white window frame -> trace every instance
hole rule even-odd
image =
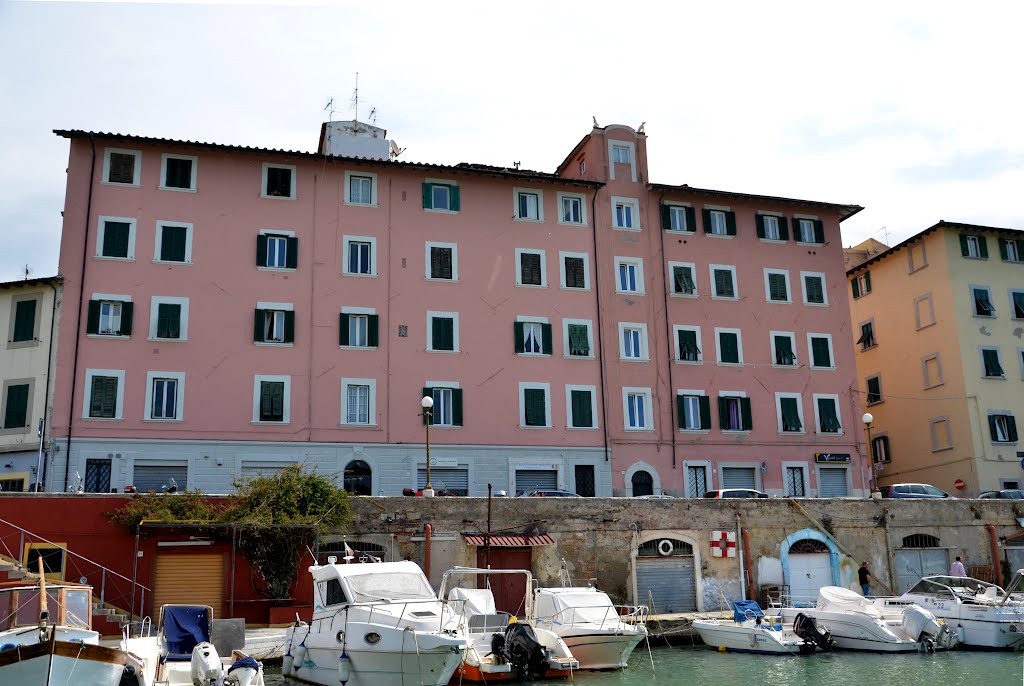
[[[820,245],[814,239],[814,222],[820,220],[819,216],[803,215],[794,215],[793,219],[794,239],[798,244],[805,245]],[[804,240],[803,229],[804,221],[810,222],[810,241]]]
[[[138,150],[123,149],[117,148],[104,148],[103,166],[101,184],[123,187],[140,187],[142,152]],[[133,156],[135,160],[133,166],[133,181],[130,183],[115,182],[109,181],[110,169],[110,157],[111,153]]]
[[[562,192],[557,192],[558,223],[562,225],[583,227],[588,226],[587,210],[586,205],[586,196],[578,193]],[[581,222],[564,221],[563,204],[564,199],[573,199],[578,201],[580,206],[580,212]]]
[[[101,302],[101,307],[103,302],[110,303],[131,303],[133,298],[129,295],[125,295],[98,293],[93,293],[90,300]],[[98,333],[94,334],[88,334],[88,337],[96,337],[120,339],[129,339],[131,335],[124,335]]]
[[[782,369],[796,369],[800,367],[799,356],[796,349],[796,341],[795,332],[789,331],[777,331],[771,330],[769,334],[772,367]],[[791,345],[791,349],[794,355],[794,364],[790,365],[780,365],[777,361],[777,354],[776,337],[785,337],[789,338]]]
[[[803,411],[802,397],[802,393],[780,392],[775,392],[774,394],[777,419],[777,430],[780,435],[803,435],[808,433],[806,423],[805,415]],[[783,431],[783,423],[781,407],[781,399],[786,398],[796,399],[797,403],[798,418],[802,428],[800,432]]]
[[[565,391],[566,413],[566,428],[573,431],[584,430],[594,430],[599,429],[599,417],[597,411],[597,387],[593,385],[581,385],[565,384]],[[591,405],[591,416],[593,425],[588,427],[580,427],[572,426],[572,391],[584,391],[590,393]]]
[[[1001,347],[997,345],[979,345],[978,349],[981,377],[982,379],[997,380],[1004,380],[1007,378],[1006,369],[1001,353]],[[998,364],[1002,370],[1002,375],[998,376],[990,376],[986,375],[984,355],[984,351],[995,351]]]
[[[845,435],[845,425],[842,414],[839,395],[835,394],[822,394],[816,393],[812,395],[812,399],[815,421],[815,433],[820,435],[835,436],[840,436]],[[837,419],[840,426],[839,432],[821,432],[820,416],[818,404],[819,399],[831,400],[833,401]]]
[[[591,287],[589,253],[559,251],[559,258],[560,286],[563,290],[576,291],[589,291]],[[566,286],[566,277],[565,262],[566,258],[580,258],[583,260],[584,280],[584,284],[583,288],[573,287]]]
[[[1019,294],[1024,295],[1024,289],[1018,288],[1010,288],[1007,290],[1008,298],[1008,303],[1010,319],[1018,321],[1024,320],[1024,317],[1017,317],[1016,315],[1014,303],[1014,294]]]
[[[614,280],[616,287],[616,293],[622,294],[645,295],[645,289],[643,259],[623,256],[616,256],[614,259]],[[620,280],[620,266],[634,266],[634,274],[637,288],[633,291],[626,290],[622,290],[622,284]]]
[[[732,210],[720,207],[704,206],[709,211],[710,231],[706,231],[706,235],[718,238],[733,238],[728,233],[728,214]],[[716,221],[717,217],[721,219],[720,223]],[[720,225],[721,231],[717,231]]]
[[[284,238],[286,242],[285,253],[285,265],[287,265],[287,238],[293,238],[297,235],[294,230],[271,229],[260,229],[259,235],[268,237],[268,244],[267,249],[269,262],[270,242],[271,240]],[[296,268],[284,266],[258,265],[257,269],[264,271],[280,271],[295,272]]]
[[[297,167],[293,165],[264,162],[262,165],[260,197],[265,199],[284,200],[297,200]],[[287,196],[276,196],[267,194],[268,171],[270,167],[283,169],[287,169],[291,171],[290,184],[290,194]]]
[[[781,239],[781,233],[780,218],[784,218],[784,215],[776,213],[762,211],[757,213],[762,217],[762,221],[764,228],[765,237],[758,240],[773,243],[782,243],[786,242]],[[768,221],[769,219],[773,220],[775,227],[775,238],[768,237]]]
[[[183,222],[168,220],[157,220],[155,226],[154,263],[173,265],[192,265],[192,250],[194,225],[190,222]],[[164,225],[186,228],[185,257],[184,262],[169,260],[162,260],[160,255],[162,240],[162,234]]]
[[[151,296],[148,340],[156,342],[188,342],[189,297],[158,296]],[[180,334],[179,338],[157,338],[159,304],[175,304],[180,305],[180,319],[179,326]]]
[[[618,322],[618,332],[620,360],[631,362],[644,362],[649,361],[648,332],[646,323],[624,322]],[[624,338],[626,330],[637,333],[639,348],[639,357],[628,356]]]
[[[715,490],[715,469],[710,460],[684,460],[682,464],[683,470],[684,488],[687,498],[691,498],[702,497],[695,494],[691,495],[689,489],[690,484],[689,475],[689,468],[703,468],[706,481],[705,487],[705,492]]]
[[[853,299],[860,299],[871,293],[871,289],[867,289],[867,283],[869,271],[866,271],[853,278],[852,281],[857,282],[859,295]]]
[[[375,237],[367,236],[343,235],[342,273],[347,276],[352,276],[366,278],[373,278],[377,277],[377,240]],[[369,243],[370,249],[370,269],[369,273],[353,272],[349,271],[349,256],[350,246],[355,243]]]
[[[456,353],[460,352],[459,312],[427,311],[426,316],[427,325],[426,336],[426,350],[430,352],[447,353]],[[435,350],[432,346],[432,320],[435,318],[449,318],[453,320],[453,350]]]
[[[683,229],[672,228],[673,219],[677,211],[682,217],[682,222],[685,226],[687,219],[686,208],[692,209],[692,203],[674,202],[667,202],[663,204],[669,208],[669,228],[665,230],[675,233],[686,234],[692,234],[696,232],[696,227],[687,226]]]
[[[873,406],[881,403],[885,401],[885,398],[881,382],[881,373],[868,374],[865,378],[864,395],[865,400],[864,401],[866,406]],[[874,378],[877,382],[878,390],[878,400],[869,400],[870,392],[869,381]]]
[[[548,285],[546,263],[546,251],[542,249],[515,248],[516,287],[533,288],[546,288]],[[524,284],[522,278],[522,269],[521,256],[527,254],[539,255],[540,259],[540,272],[541,282],[539,285],[535,284]]]
[[[747,398],[748,396],[745,391],[740,391],[720,390],[718,394],[718,398],[734,399]],[[724,428],[720,427],[721,432],[729,434],[750,433],[753,429],[738,429]],[[741,415],[740,420],[742,427],[742,403],[740,403],[740,411]]]
[[[548,317],[538,317],[527,315],[518,315],[515,321],[524,325],[524,352],[517,354],[521,356],[529,356],[534,357],[545,356],[543,349],[543,325],[549,323]],[[537,325],[540,329],[540,346],[542,348],[538,351],[531,351],[525,350],[526,344],[526,325]]]
[[[738,301],[740,296],[737,277],[737,271],[735,265],[709,264],[709,271],[711,298],[717,300]],[[715,273],[716,270],[725,270],[731,272],[734,295],[730,296],[719,295],[716,288]]]
[[[623,426],[624,431],[631,432],[652,432],[656,429],[653,414],[652,393],[650,388],[642,387],[622,387],[622,394]],[[638,397],[642,405],[642,409],[645,421],[645,425],[632,427],[629,424],[629,405],[631,396]]]
[[[939,386],[944,385],[944,377],[941,358],[941,353],[935,352],[921,357],[923,380],[923,388],[925,390]],[[932,379],[929,370],[928,362],[935,359],[935,365],[936,379]],[[984,361],[979,350],[979,358],[982,365],[981,371],[984,372]]]
[[[295,312],[293,303],[267,302],[257,302],[256,309],[267,311],[274,313],[282,312],[281,335],[281,340],[266,340],[253,343],[258,346],[292,347],[295,343],[289,343],[284,341],[284,312]]]
[[[431,192],[431,207],[427,208],[423,208],[425,211],[452,214],[458,214],[459,211],[451,209],[451,188],[460,188],[459,184],[454,181],[436,178],[424,178],[423,183],[432,185]],[[448,188],[448,208],[437,208],[433,207],[433,186],[444,186]]]
[[[968,249],[968,254],[962,257],[972,259],[984,259],[981,254],[981,248],[982,236],[978,234],[965,234],[966,238],[965,242]]]
[[[742,366],[744,363],[744,359],[742,337],[742,332],[739,328],[715,327],[716,364],[726,366]],[[737,340],[738,362],[722,362],[721,355],[720,335],[723,333],[731,333],[736,334]]]
[[[671,297],[693,298],[697,298],[700,293],[697,283],[697,272],[695,263],[691,262],[684,262],[668,261],[668,271],[667,275],[669,284],[669,293]],[[674,289],[674,269],[677,267],[684,267],[689,268],[694,287],[694,293],[688,293],[676,292]]]
[[[592,320],[586,319],[578,319],[562,318],[563,346],[563,357],[569,359],[594,359],[595,355],[594,349],[593,330]],[[585,356],[579,355],[570,355],[569,330],[569,325],[580,325],[585,326],[587,331],[589,354]]]
[[[808,368],[818,370],[832,370],[836,369],[836,361],[832,338],[831,334],[824,333],[808,332],[806,340],[808,355]],[[826,367],[822,367],[814,365],[814,359],[812,341],[815,338],[826,338],[828,345],[830,366]]]
[[[171,372],[147,371],[145,404],[143,413],[144,421],[163,423],[179,423],[183,422],[184,393],[185,389],[185,372]],[[176,381],[175,418],[157,418],[152,416],[153,387],[155,379],[172,379]]]
[[[701,326],[697,325],[673,325],[672,333],[673,339],[674,362],[681,364],[696,365],[700,365],[704,363],[705,357],[705,351],[702,339],[702,333]],[[679,347],[679,337],[678,335],[680,331],[691,331],[695,333],[696,343],[699,351],[697,360],[686,360],[681,358],[681,351]]]
[[[676,393],[677,398],[682,397],[708,397],[707,391],[702,389],[678,389]],[[690,429],[684,427],[677,430],[688,433],[707,433],[711,431],[710,427],[702,427]],[[696,419],[699,426],[701,422],[699,399],[698,401]],[[682,419],[685,425],[685,415]]]
[[[997,319],[997,313],[991,287],[986,285],[978,284],[969,284],[970,304],[973,317],[983,319]],[[975,293],[976,290],[986,291],[989,303],[992,305],[993,310],[991,314],[979,314],[977,311]]]
[[[427,241],[425,244],[425,276],[426,280],[436,282],[456,282],[459,280],[458,273],[458,243],[452,243]],[[452,260],[452,278],[450,279],[431,277],[431,271],[432,267],[431,260],[431,248],[447,248],[451,250]]]
[[[621,147],[627,149],[628,153],[630,170],[630,177],[632,182],[637,182],[636,151],[636,147],[634,142],[611,139],[608,139],[609,180],[616,180],[616,175],[615,173],[617,164],[627,164],[625,163],[615,163],[615,147]]]
[[[459,390],[460,386],[459,382],[443,381],[428,381],[424,382],[425,387],[435,390],[443,390],[452,391]],[[434,410],[432,411],[431,428],[448,429],[457,429],[462,428],[462,425],[457,425],[453,423],[441,423],[438,421],[439,411],[443,416],[443,408],[438,410],[438,405],[435,401]],[[454,392],[453,395],[451,410],[454,406]]]
[[[552,424],[551,413],[552,409],[550,383],[530,382],[519,382],[518,386],[519,390],[519,428],[524,429],[548,429],[552,428]],[[545,392],[545,426],[527,426],[525,422],[525,389],[542,390]]]
[[[1017,443],[1009,440],[1008,425],[1006,427],[1006,432],[1007,440],[997,440],[996,436],[990,434],[988,442],[994,445],[1016,445],[1019,441],[1019,435]],[[1015,422],[1015,415],[1012,411],[1008,410],[993,409],[988,411],[987,417],[1009,417],[1014,418],[1014,424]],[[998,419],[997,421],[997,428],[998,426]]]
[[[135,261],[135,253],[137,229],[137,219],[133,218],[108,216],[99,216],[98,223],[95,257],[102,260],[125,261]],[[127,257],[120,257],[106,256],[102,254],[105,229],[105,223],[109,221],[112,222],[120,222],[129,224],[129,228],[127,252]]]
[[[812,497],[809,481],[809,463],[796,461],[783,461],[781,465],[781,471],[783,479],[783,497]],[[789,468],[800,469],[802,476],[802,481],[804,496],[796,496],[785,492],[788,484],[787,473]]]
[[[288,425],[290,422],[290,396],[291,376],[287,375],[254,375],[254,379],[252,412],[252,424],[275,426],[278,425]],[[284,404],[281,422],[267,421],[260,421],[260,414],[261,386],[263,382],[283,382],[284,386],[283,388]]]
[[[636,198],[617,196],[611,196],[611,206],[612,228],[617,230],[630,231],[641,231],[641,226],[639,202]],[[617,214],[617,210],[620,205],[625,208],[629,208],[629,212],[631,225],[627,226],[620,224]]]
[[[545,221],[544,216],[544,191],[536,188],[513,187],[513,216],[515,221],[541,223]],[[537,206],[537,218],[524,217],[520,215],[520,204],[519,200],[521,194],[528,194],[536,196]]]
[[[341,406],[340,425],[348,427],[373,427],[377,426],[376,408],[376,379],[354,378],[347,378],[343,377],[341,380]],[[368,387],[368,407],[367,422],[348,422],[348,390],[350,386],[364,386]]]
[[[125,370],[98,369],[89,368],[85,369],[85,381],[82,399],[82,419],[88,421],[97,421],[101,422],[122,421],[124,417],[124,400]],[[91,403],[92,383],[93,377],[103,377],[115,377],[118,381],[115,405],[115,416],[111,418],[88,416]]]
[[[361,207],[378,207],[378,178],[377,173],[356,171],[345,171],[344,178],[343,201],[345,205]],[[351,188],[351,177],[366,178],[370,179],[370,203],[357,202],[352,199]]]
[[[768,268],[763,268],[763,276],[765,292],[766,303],[773,304],[791,304],[793,301],[793,294],[790,279],[789,271],[784,269]],[[769,278],[770,275],[783,275],[786,289],[786,299],[782,300],[775,300],[771,298]]]
[[[342,306],[339,314],[357,315],[366,317],[377,314],[375,308],[348,306]],[[376,350],[377,346],[364,345],[349,345],[345,346],[338,346],[343,349],[364,350]],[[368,332],[369,330],[368,326],[369,322],[367,318],[367,342],[369,339]],[[380,333],[378,329],[378,338]]]
[[[803,304],[808,306],[817,307],[829,307],[829,301],[826,277],[825,273],[821,272],[800,271],[800,276],[802,291]],[[819,303],[809,301],[808,297],[807,282],[807,278],[816,278],[820,279],[822,290],[823,302]]]
[[[1020,239],[1010,239],[1000,238],[997,240],[1005,242],[1007,257],[1006,261],[1010,263],[1019,263],[1024,261],[1024,255],[1021,254],[1019,246],[1020,246]]]
[[[161,157],[160,175],[158,189],[169,191],[188,192],[195,193],[197,189],[198,163],[198,156],[183,155],[170,153],[164,153]],[[190,188],[178,188],[165,186],[167,163],[168,159],[175,159],[192,160],[190,184]]]

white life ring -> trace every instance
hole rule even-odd
[[[659,554],[663,556],[667,556],[671,555],[674,549],[674,546],[671,540],[667,539],[662,539],[658,545],[658,550]]]

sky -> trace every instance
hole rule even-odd
[[[598,124],[646,125],[651,182],[860,205],[867,209],[841,225],[846,247],[870,237],[892,245],[942,220],[1024,229],[1024,138],[1020,38],[1024,3],[862,2],[578,2],[567,0],[500,2],[334,2],[64,2],[49,0],[0,0],[0,236],[0,281],[56,274],[69,144],[52,129],[79,129],[306,151],[315,150],[328,99],[334,98],[336,121],[354,117],[350,104],[358,75],[360,120],[375,109],[376,121],[404,150],[401,160],[447,164],[468,161],[552,172],[597,119]]]

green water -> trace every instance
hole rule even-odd
[[[582,686],[651,686],[655,684],[677,684],[689,686],[875,686],[1021,686],[1024,682],[1024,653],[954,651],[931,654],[882,655],[844,652],[799,657],[721,653],[705,648],[662,647],[653,650],[654,671],[647,651],[634,653],[628,669],[618,672],[579,672],[573,682]],[[278,675],[267,675],[267,686],[300,685]],[[569,683],[565,681],[541,682],[551,685]]]

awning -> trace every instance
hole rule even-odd
[[[490,547],[528,547],[554,544],[554,540],[548,534],[542,534],[529,536],[512,534],[505,534],[501,535],[492,535],[488,538]],[[485,536],[481,534],[466,534],[465,537],[468,545],[481,547],[485,545]]]

